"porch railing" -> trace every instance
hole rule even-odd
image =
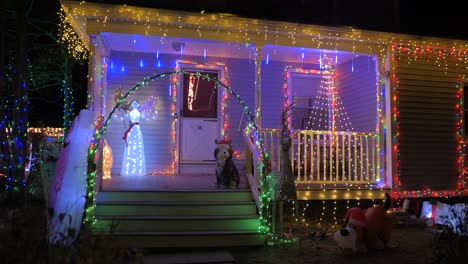
[[[347,183],[352,184],[365,184],[380,182],[380,165],[381,161],[379,153],[379,138],[377,133],[366,133],[339,131],[324,131],[302,130],[295,130],[292,134],[293,143],[290,152],[293,171],[295,178],[295,182],[299,184],[343,184]],[[281,130],[277,129],[262,129],[265,147],[270,156],[272,170],[280,170],[280,142]]]
[[[246,143],[246,177],[253,196],[258,209],[259,210],[261,209],[260,196],[260,184],[261,179],[259,179],[260,172],[257,165],[260,160],[260,155],[257,150],[252,141],[249,134],[245,131],[243,133],[244,139]]]

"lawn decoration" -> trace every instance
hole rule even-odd
[[[269,185],[272,204],[272,228],[275,234],[281,236],[288,236],[289,234],[283,232],[283,208],[284,202],[292,204],[292,211],[289,212],[289,218],[293,218],[299,214],[297,203],[297,194],[295,185],[294,176],[291,164],[290,154],[290,149],[292,144],[291,131],[289,127],[288,119],[290,115],[290,110],[295,106],[292,104],[282,109],[281,121],[282,127],[280,141],[280,146],[281,152],[280,159],[281,169],[278,171],[272,171],[267,175],[268,187]],[[278,220],[277,217],[277,210],[278,214]]]
[[[387,193],[384,205],[377,205],[365,210],[356,207],[349,209],[345,215],[343,228],[335,233],[333,237],[342,249],[352,249],[354,252],[359,251],[367,251],[367,249],[383,249],[389,241],[390,239],[392,224],[391,218],[387,214],[387,210],[389,209],[391,201],[390,197]]]
[[[444,226],[450,228],[454,232],[460,235],[468,235],[468,205],[464,203],[459,203],[451,205],[444,203],[434,199],[423,202],[420,218],[425,220],[427,226],[432,226],[433,228],[442,227]]]
[[[93,134],[95,127],[93,111],[82,109],[77,117],[74,119],[73,124],[65,140],[64,147],[58,159],[55,171],[53,184],[49,194],[49,205],[51,216],[49,220],[50,242],[66,245],[70,245],[76,238],[79,232],[81,225],[85,203],[86,191],[86,184],[88,160],[88,148],[92,140]]]
[[[214,155],[216,162],[216,183],[217,187],[222,186],[226,188],[232,186],[237,188],[239,185],[240,179],[238,170],[232,160],[232,156],[233,152],[231,145],[231,140],[219,140],[215,139],[215,143],[218,145],[214,151]]]

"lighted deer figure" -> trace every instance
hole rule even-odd
[[[273,171],[268,175],[271,198],[273,203],[272,207],[273,227],[273,232],[283,235],[283,202],[285,201],[294,204],[295,206],[294,210],[296,215],[298,215],[297,195],[291,163],[290,152],[292,141],[290,134],[289,124],[288,119],[290,115],[290,110],[294,107],[293,103],[282,110],[281,120],[282,128],[280,140],[281,149],[280,160],[281,167],[280,171]],[[279,227],[276,231],[276,226],[277,208],[279,211],[279,220],[278,218]]]

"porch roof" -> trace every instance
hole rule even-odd
[[[90,43],[89,36],[104,32],[182,38],[214,40],[252,45],[259,47],[270,45],[330,50],[337,50],[355,53],[377,54],[380,58],[386,55],[388,43],[400,43],[410,45],[437,47],[451,49],[468,49],[468,41],[381,32],[361,30],[350,27],[331,27],[245,18],[229,14],[217,13],[198,13],[179,11],[173,11],[121,5],[115,5],[70,1],[61,1],[62,6],[73,27],[85,44],[89,47]]]

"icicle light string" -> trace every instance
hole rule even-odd
[[[202,77],[212,81],[225,88],[229,93],[235,97],[242,106],[250,122],[246,129],[253,135],[255,144],[260,154],[260,160],[257,166],[259,168],[261,180],[261,193],[260,198],[261,202],[260,219],[261,225],[259,231],[267,235],[270,240],[275,240],[285,244],[293,240],[283,239],[275,236],[272,231],[271,224],[271,215],[269,206],[270,200],[270,194],[263,168],[265,168],[265,160],[269,158],[263,146],[262,132],[260,134],[258,128],[255,122],[255,117],[251,112],[246,104],[232,88],[209,76],[197,72],[192,74],[196,76]],[[90,164],[93,160],[99,145],[100,139],[106,131],[108,123],[114,113],[120,106],[124,102],[127,97],[157,78],[163,78],[170,75],[176,75],[191,72],[180,70],[162,73],[145,79],[137,84],[121,97],[102,124],[102,127],[96,131],[94,139],[95,142],[91,145],[88,151],[88,166],[87,189],[87,199],[85,211],[86,216],[82,222],[90,227],[97,222],[94,215],[96,203],[96,194],[94,190],[97,172]]]

